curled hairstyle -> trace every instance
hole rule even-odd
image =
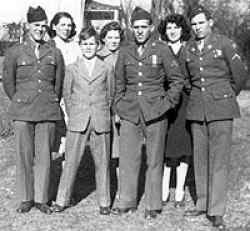
[[[190,27],[187,22],[184,16],[179,14],[169,14],[163,21],[162,19],[158,27],[158,30],[161,36],[161,39],[165,41],[169,41],[169,40],[166,34],[166,27],[168,23],[173,23],[177,25],[177,26],[182,28],[181,41],[185,41],[189,40],[191,35],[190,32]]]
[[[83,28],[82,28],[79,34],[79,43],[80,45],[81,41],[89,39],[89,38],[94,36],[94,37],[96,41],[97,44],[99,42],[99,38],[98,34],[94,28],[93,26],[88,26]]]
[[[71,20],[72,26],[71,32],[69,36],[69,38],[72,38],[76,33],[76,27],[73,17],[67,12],[59,12],[55,14],[50,23],[50,35],[52,38],[56,36],[56,32],[53,28],[53,26],[56,26],[59,22],[61,18],[69,18]]]
[[[105,25],[104,26],[101,31],[100,34],[100,40],[104,45],[104,40],[108,32],[112,30],[117,30],[119,32],[121,41],[123,41],[124,37],[124,33],[119,23],[115,21],[111,21],[113,22],[108,23]]]

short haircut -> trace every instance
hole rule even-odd
[[[71,32],[69,36],[69,38],[72,38],[76,33],[76,27],[73,17],[67,12],[59,12],[55,14],[50,23],[50,29],[49,33],[52,38],[56,36],[56,32],[53,28],[53,24],[54,25],[56,26],[59,22],[61,18],[69,18],[71,20],[72,26]]]
[[[212,17],[211,13],[206,8],[201,5],[197,5],[199,6],[194,7],[189,14],[189,20],[191,21],[196,15],[200,14],[204,14],[207,20],[211,19]]]
[[[191,35],[190,32],[190,27],[187,22],[187,21],[183,15],[177,14],[169,14],[163,21],[162,19],[158,27],[158,30],[161,36],[161,39],[165,41],[169,41],[169,40],[166,34],[166,27],[168,23],[173,23],[177,25],[177,26],[182,28],[181,41],[185,41],[189,40]]]
[[[103,41],[105,38],[108,32],[114,30],[119,32],[121,41],[125,40],[124,39],[124,33],[119,23],[115,21],[111,21],[113,22],[108,23],[105,25],[104,26],[101,30],[100,35],[100,40],[103,44],[105,42]]]
[[[90,38],[90,37],[94,37],[97,43],[99,42],[99,37],[97,32],[96,31],[93,26],[89,26],[82,28],[79,34],[79,44],[80,44],[82,40],[86,40]]]

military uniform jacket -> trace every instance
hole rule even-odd
[[[59,50],[44,42],[40,47],[39,58],[36,57],[35,52],[35,43],[28,39],[24,43],[11,48],[10,48],[5,57],[3,75],[3,87],[11,102],[8,112],[11,119],[25,121],[53,121],[61,119],[61,112],[59,103],[62,92],[62,88],[64,75],[64,63],[63,58]]]
[[[240,117],[239,107],[237,103],[236,98],[243,86],[247,77],[247,72],[245,67],[241,60],[240,56],[237,52],[236,45],[230,40],[223,35],[215,34],[210,34],[205,43],[203,51],[198,50],[196,41],[191,41],[186,47],[185,59],[187,70],[189,74],[192,87],[187,108],[186,118],[190,120],[203,121],[209,121],[229,119]]]
[[[184,77],[177,62],[167,45],[160,41],[156,40],[149,40],[142,55],[139,57],[137,50],[137,45],[133,43],[127,46],[121,48],[115,68],[116,93],[115,91],[114,109],[117,114],[123,119],[127,120],[134,123],[138,123],[140,117],[140,113],[142,113],[146,122],[159,118],[161,116],[176,105],[179,101],[180,93],[182,90],[184,83]],[[165,90],[164,85],[167,80],[168,84],[168,91]]]
[[[71,64],[67,67],[66,72],[64,84],[63,96],[65,101],[66,111],[69,117],[69,120],[67,128],[68,130],[81,132],[86,130],[89,124],[90,118],[96,132],[106,132],[110,131],[110,108],[108,96],[108,81],[110,70],[105,63],[105,62],[98,58],[96,60],[93,70],[92,74],[88,74],[88,69],[83,59],[79,58],[75,63]]]

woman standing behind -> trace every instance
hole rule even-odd
[[[110,68],[114,70],[115,66],[117,60],[121,42],[123,41],[123,32],[119,23],[114,21],[112,21],[104,26],[101,31],[100,34],[100,39],[103,45],[104,45],[102,49],[98,52],[98,54],[105,62]],[[112,117],[112,133],[111,162],[113,166],[117,169],[117,175],[119,174],[118,170],[118,166],[119,148],[119,119],[114,114]],[[109,98],[113,98],[115,92],[114,75],[110,76],[109,83],[110,87]]]
[[[81,56],[81,54],[79,46],[73,39],[76,33],[76,29],[75,31],[76,26],[74,22],[73,18],[69,13],[65,12],[59,12],[55,14],[50,23],[50,36],[53,38],[52,42],[54,42],[56,47],[60,49],[64,58],[65,66],[66,66],[76,61],[77,57]],[[65,122],[66,123],[62,122],[62,121],[57,125],[56,140],[58,143],[57,139],[62,139],[58,141],[61,142],[58,153],[63,154],[65,151],[65,123],[68,124],[67,123],[68,117],[65,111],[65,107],[63,99],[62,100],[60,104],[64,113],[64,118]]]
[[[163,192],[162,197],[164,205],[167,203],[170,197],[170,177],[172,168],[176,168],[176,178],[175,201],[175,207],[183,207],[185,199],[185,181],[192,151],[191,141],[191,137],[185,117],[186,106],[187,104],[188,96],[186,92],[187,88],[184,87],[179,105],[174,109],[170,111],[169,122],[169,126],[168,135],[166,140],[165,161],[164,171],[163,178]],[[190,31],[189,27],[186,22],[184,16],[177,14],[173,14],[166,17],[160,24],[158,28],[161,35],[161,39],[166,41],[171,50],[181,65],[181,60],[183,57],[183,50],[185,43],[190,37]]]

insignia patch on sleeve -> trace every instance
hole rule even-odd
[[[235,53],[232,58],[232,60],[237,59],[241,60],[241,58],[239,54]]]

